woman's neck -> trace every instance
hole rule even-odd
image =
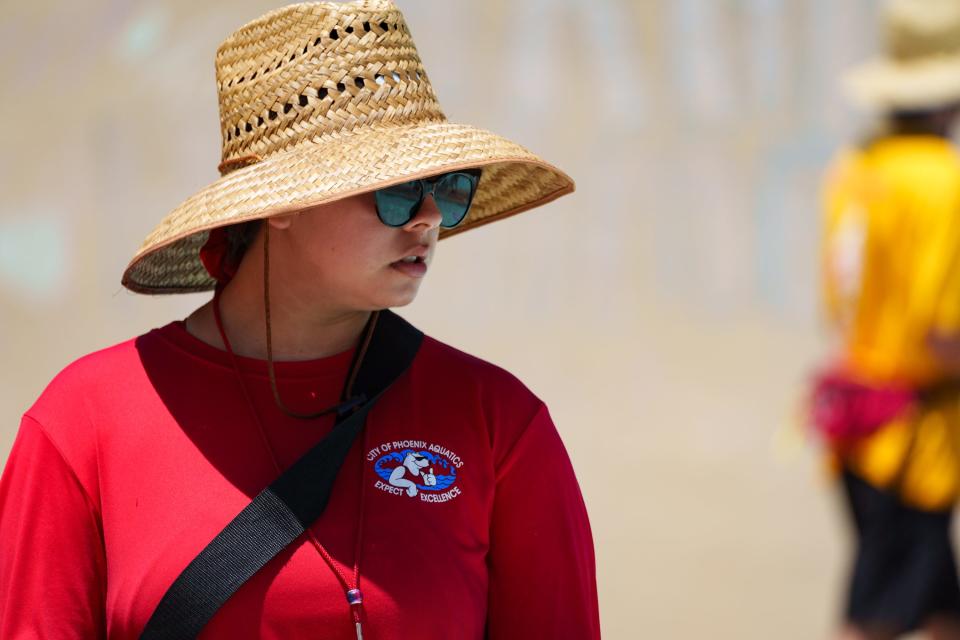
[[[340,353],[354,346],[370,317],[370,311],[352,310],[319,303],[324,298],[315,292],[306,292],[293,285],[294,281],[279,274],[271,274],[270,317],[273,359],[277,361],[318,359]],[[235,276],[219,295],[220,311],[224,330],[236,355],[261,359],[267,358],[262,258],[255,248],[251,247],[253,255],[247,256]],[[214,299],[191,314],[186,320],[187,331],[199,339],[220,349],[226,348],[219,334],[214,314]]]

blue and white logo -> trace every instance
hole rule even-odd
[[[374,483],[377,489],[394,495],[418,498],[424,502],[447,502],[461,494],[460,487],[456,486],[458,478],[458,470],[463,464],[459,456],[444,447],[423,441],[404,440],[385,443],[370,450],[367,454],[367,460],[373,462],[375,472],[379,479]]]

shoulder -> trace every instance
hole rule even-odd
[[[115,416],[130,412],[129,403],[138,390],[149,384],[142,361],[142,344],[156,342],[157,329],[147,333],[87,354],[70,363],[54,376],[24,415],[37,424],[71,464],[83,466],[83,461],[95,455],[100,427]]]
[[[131,372],[138,363],[136,345],[137,337],[85,355],[71,362],[55,375],[29,409],[24,414],[20,430],[38,429],[76,476],[90,496],[96,496],[98,469],[98,452],[101,438],[100,429],[101,417],[98,413],[105,398],[122,398],[124,380],[132,379]]]
[[[546,404],[514,374],[499,366],[428,337],[425,341],[421,351],[426,371],[430,372],[429,388],[448,414],[457,411],[475,413],[480,418],[490,450],[490,461],[498,476],[510,468],[516,459],[527,459],[525,452],[535,451],[536,467],[551,461],[567,464],[565,451]]]
[[[83,405],[97,395],[108,391],[111,385],[123,381],[133,369],[141,367],[136,345],[144,336],[139,336],[87,354],[70,363],[54,376],[34,403],[25,413],[43,425],[54,422],[57,417],[67,412],[75,419]]]
[[[495,391],[513,396],[526,396],[536,399],[535,395],[518,377],[500,366],[463,351],[429,336],[425,336],[420,356],[424,363],[455,376],[460,382],[480,386]]]
[[[460,398],[464,403],[480,405],[487,418],[494,422],[528,421],[544,407],[543,401],[516,376],[502,367],[453,347],[426,335],[417,360],[417,370],[430,379],[430,384],[433,388],[442,389],[446,396]]]
[[[873,162],[889,179],[927,194],[943,190],[954,192],[960,189],[960,155],[950,142],[931,137],[896,137],[877,144],[871,152]]]

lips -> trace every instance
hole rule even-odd
[[[400,259],[398,262],[411,257],[419,258],[421,262],[425,260],[429,253],[429,246],[419,244],[410,248],[402,254]]]
[[[429,245],[416,245],[405,252],[402,258],[390,264],[391,268],[395,269],[408,276],[418,278],[423,277],[427,270],[426,259],[429,253]]]
[[[390,267],[408,276],[416,278],[421,278],[427,273],[427,265],[422,257],[417,256],[412,260],[404,259],[393,262]]]

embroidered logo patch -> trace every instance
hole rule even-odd
[[[462,459],[449,449],[436,444],[418,440],[403,440],[383,443],[371,449],[366,456],[368,462],[373,462],[375,472],[378,477],[374,485],[377,489],[393,495],[419,499],[424,502],[440,503],[452,500],[462,493],[457,483],[459,470],[463,465]]]

